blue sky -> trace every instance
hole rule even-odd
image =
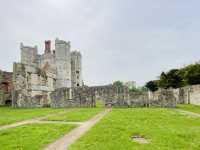
[[[86,84],[92,85],[107,84],[115,80],[120,80],[124,81],[133,80],[141,85],[150,80],[157,78],[161,71],[166,71],[169,69],[183,66],[183,65],[199,61],[200,57],[200,9],[199,11],[200,1],[196,0],[103,0],[28,0],[21,0],[17,1],[9,0],[0,0],[0,42],[1,46],[0,51],[0,69],[12,71],[12,62],[20,60],[20,54],[19,43],[22,42],[26,45],[38,45],[40,54],[44,48],[44,41],[49,39],[54,41],[56,37],[62,39],[71,41],[72,49],[77,49],[81,51],[83,56],[83,77]]]

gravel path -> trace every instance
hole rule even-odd
[[[68,146],[73,143],[78,139],[85,133],[94,125],[107,114],[110,110],[111,109],[108,109],[104,111],[99,113],[95,116],[89,120],[83,123],[78,127],[74,129],[70,132],[53,143],[52,143],[48,145],[42,150],[67,150]]]
[[[27,124],[38,123],[41,121],[42,123],[42,120],[47,119],[49,117],[54,116],[61,115],[66,112],[61,112],[59,113],[46,115],[46,116],[35,118],[22,121],[21,121],[7,125],[0,126],[0,130],[2,130],[12,128],[23,125]]]
[[[182,110],[177,110],[182,114],[187,115],[195,117],[200,117],[200,114],[188,111]]]

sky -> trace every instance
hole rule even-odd
[[[167,71],[170,69],[180,67],[200,60],[200,1],[198,0],[0,0],[0,69],[8,71],[12,71],[12,63],[20,61],[20,42],[30,46],[38,45],[39,53],[44,53],[44,40],[50,40],[54,41],[57,37],[62,40],[71,41],[72,50],[77,50],[81,51],[83,59],[83,76],[84,82],[88,85],[101,85],[108,84],[116,80],[127,81],[136,81],[138,85],[142,85],[150,80],[157,79],[159,75],[162,71]]]

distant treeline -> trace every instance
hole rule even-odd
[[[200,64],[198,63],[194,63],[196,64],[192,64],[179,69],[172,69],[167,72],[162,72],[158,80],[155,80],[147,82],[145,86],[151,91],[156,91],[160,88],[168,89],[169,88],[178,88],[189,85],[193,85],[200,84]]]

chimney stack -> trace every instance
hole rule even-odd
[[[49,40],[45,41],[45,53],[51,53],[51,42],[52,41]]]

